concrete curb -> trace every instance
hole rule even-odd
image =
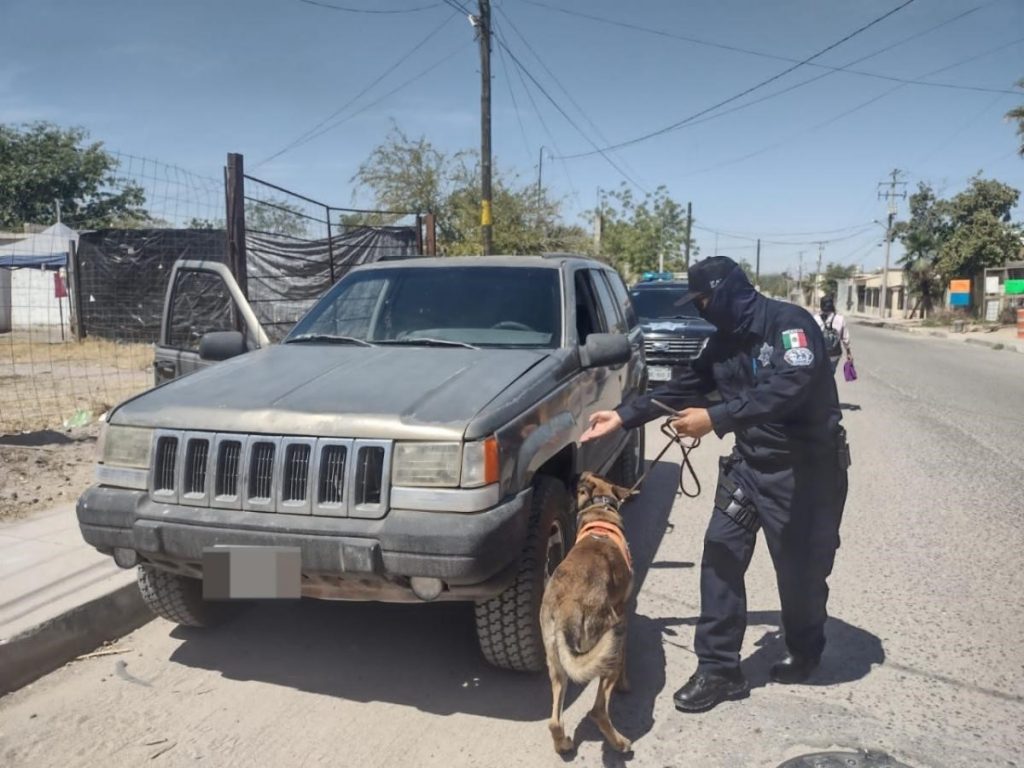
[[[131,582],[103,596],[71,609],[59,616],[18,635],[0,645],[0,696],[13,691],[33,681],[107,641],[120,638],[156,617],[143,601],[137,583]]]
[[[945,331],[933,330],[923,327],[898,324],[875,320],[851,318],[852,324],[898,331],[912,335],[923,335],[960,341],[970,344],[987,347],[994,350],[1005,351],[1019,353],[1024,353],[1024,345],[1012,342],[992,341],[985,339],[949,333]]]

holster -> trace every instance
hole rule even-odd
[[[839,467],[842,471],[848,469],[852,464],[852,459],[849,445],[847,439],[847,434],[845,428],[839,426],[837,436],[837,454]]]
[[[725,515],[742,528],[750,533],[756,533],[760,527],[760,522],[756,508],[751,500],[739,486],[732,479],[729,474],[732,466],[736,460],[732,457],[721,457],[720,462],[720,470],[718,486],[716,490],[715,509]]]

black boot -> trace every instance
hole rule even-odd
[[[770,676],[773,681],[784,684],[797,684],[806,681],[820,664],[820,656],[805,656],[789,653],[784,659],[771,667]]]
[[[673,696],[675,707],[680,711],[693,713],[707,711],[723,701],[745,698],[749,693],[749,685],[741,672],[737,671],[733,674],[708,672],[698,670]]]

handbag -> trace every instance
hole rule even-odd
[[[847,359],[844,364],[844,377],[847,382],[855,381],[857,378],[856,370],[853,362],[851,359]]]

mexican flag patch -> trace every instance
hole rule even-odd
[[[801,348],[807,348],[808,344],[805,332],[801,329],[793,329],[782,332],[783,347],[787,350]]]

